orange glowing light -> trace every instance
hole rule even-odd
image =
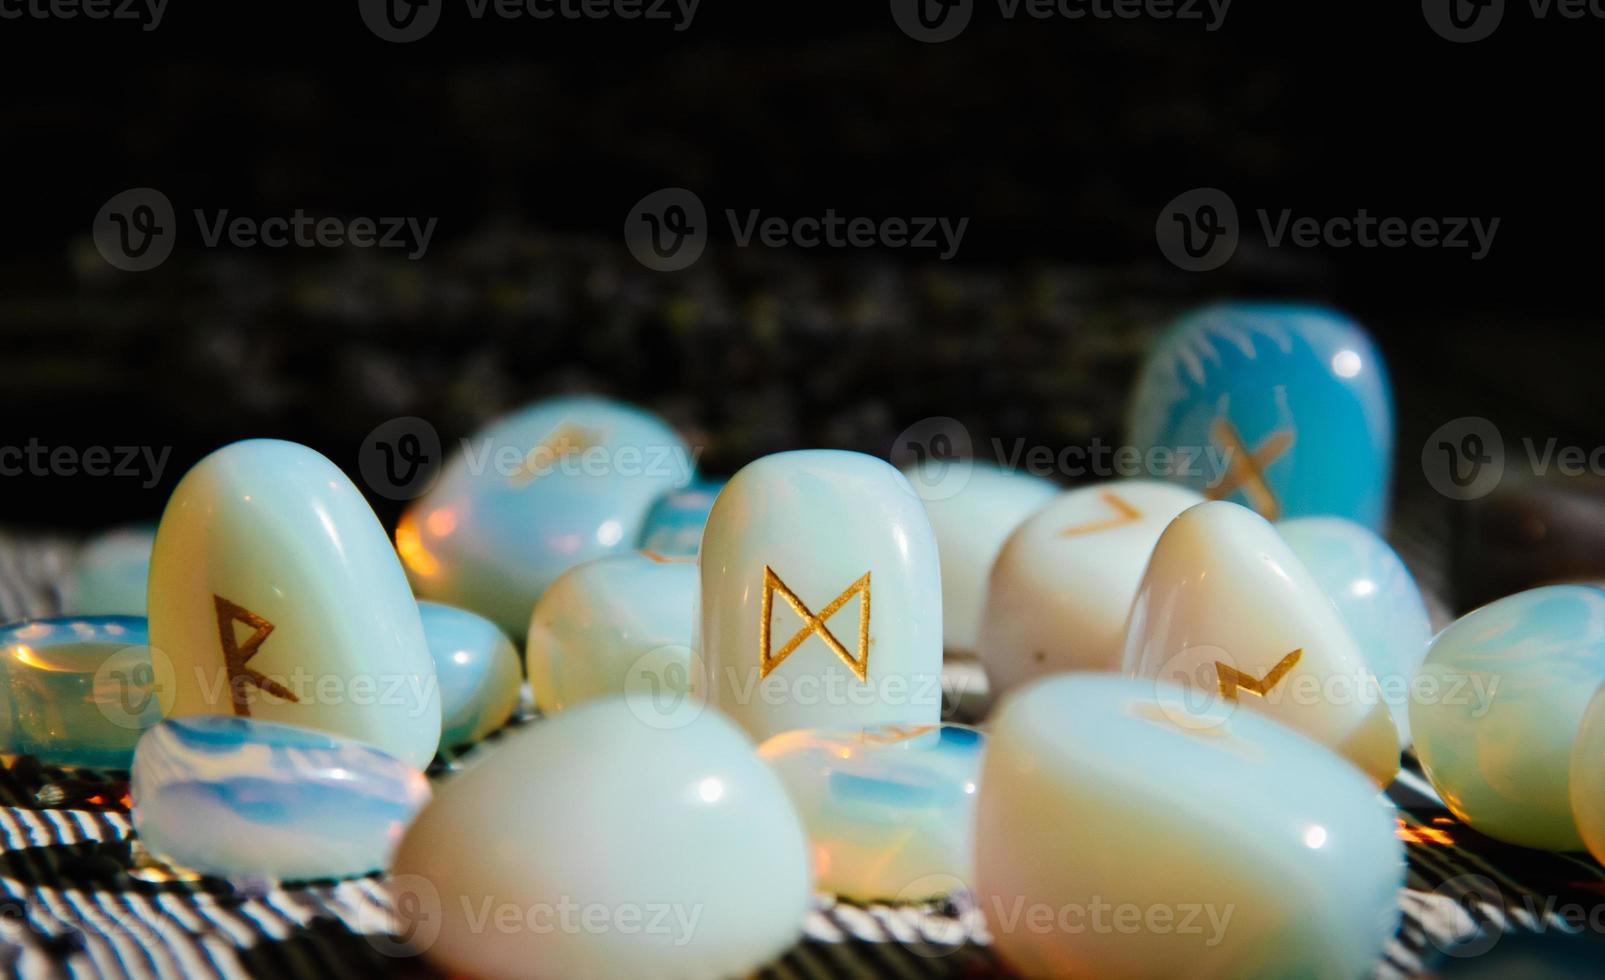
[[[441,507],[430,512],[426,519],[426,527],[430,534],[437,538],[449,536],[455,529],[457,525],[457,519],[453,510],[447,507]]]
[[[398,524],[396,531],[396,548],[403,562],[410,571],[423,578],[432,578],[439,574],[440,564],[438,560],[424,545],[417,525],[410,514],[403,517]]]

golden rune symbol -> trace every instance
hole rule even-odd
[[[1299,662],[1303,650],[1299,647],[1284,657],[1261,679],[1254,678],[1218,661],[1215,664],[1220,693],[1227,701],[1238,701],[1238,688],[1263,697]]]
[[[565,422],[552,431],[542,442],[529,450],[518,469],[510,476],[510,481],[515,488],[525,487],[546,473],[559,461],[584,452],[600,443],[602,438],[596,431],[576,424]]]
[[[878,730],[865,730],[860,732],[858,741],[868,744],[893,744],[913,739],[937,729],[937,725],[887,725]]]
[[[1099,494],[1100,499],[1111,509],[1116,512],[1117,516],[1066,527],[1060,532],[1061,536],[1076,536],[1096,533],[1101,531],[1108,530],[1138,521],[1142,516],[1141,512],[1113,492],[1103,491]]]
[[[214,599],[220,639],[225,660],[234,711],[236,715],[250,717],[251,712],[245,689],[246,683],[250,683],[262,690],[292,702],[298,702],[298,698],[289,690],[260,672],[247,666],[247,662],[258,652],[262,644],[275,628],[273,624],[262,617],[220,596],[214,595]],[[235,621],[244,623],[255,631],[243,644],[238,643],[234,628]]]
[[[869,651],[869,627],[871,611],[870,576],[868,571],[815,615],[766,564],[764,571],[760,610],[760,678],[766,677],[812,634],[816,634],[850,667],[861,682],[867,682]],[[773,598],[776,593],[780,594],[804,622],[804,626],[783,645],[778,652],[771,653],[771,625],[773,609]],[[858,645],[856,658],[839,642],[826,625],[827,621],[855,596],[859,597]]]
[[[1211,437],[1230,453],[1227,472],[1216,486],[1206,489],[1205,496],[1211,500],[1220,500],[1240,488],[1255,511],[1267,520],[1274,521],[1280,518],[1280,504],[1264,477],[1264,470],[1286,452],[1294,443],[1294,435],[1291,429],[1278,430],[1269,435],[1256,450],[1250,451],[1231,422],[1222,415],[1211,424]]]

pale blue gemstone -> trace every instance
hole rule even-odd
[[[1316,306],[1239,303],[1210,307],[1186,316],[1163,336],[1142,369],[1132,400],[1130,440],[1141,451],[1163,446],[1196,457],[1196,472],[1172,477],[1210,496],[1251,506],[1268,519],[1317,515],[1341,516],[1378,530],[1386,520],[1394,429],[1392,397],[1383,360],[1366,333],[1349,318]],[[1240,468],[1234,473],[1219,463],[1221,452],[1230,449]]]
[[[655,501],[648,513],[638,543],[639,550],[649,551],[665,557],[696,557],[709,513],[724,481],[697,480],[690,487],[668,491]]]
[[[397,527],[396,545],[418,596],[470,609],[493,620],[513,638],[522,638],[535,602],[562,572],[587,560],[634,550],[650,505],[665,491],[689,484],[695,465],[690,448],[663,420],[625,403],[594,397],[566,397],[540,402],[504,418],[465,441],[432,490],[409,509]]]
[[[979,730],[960,725],[945,724],[932,726],[881,726],[855,730],[801,730],[773,736],[760,746],[759,753],[781,777],[809,833],[819,889],[852,898],[920,900],[973,886],[972,858],[975,797],[984,737]]]
[[[45,619],[0,625],[0,753],[31,754],[47,764],[97,768],[128,769],[141,733],[162,719],[158,694],[159,678],[153,669],[146,618],[110,616]]]
[[[418,604],[427,643],[435,664],[440,691],[442,722],[441,746],[447,748],[476,742],[502,726],[517,707],[521,677],[520,657],[514,645],[500,628],[483,617],[463,609],[422,600]]]
[[[356,742],[302,728],[240,717],[202,715],[167,721],[150,730],[140,741],[131,776],[134,828],[147,848],[162,859],[185,868],[222,877],[262,876],[298,879],[362,875],[385,868],[401,834],[431,794],[424,774],[398,759]]]
[[[1581,850],[1583,845],[1570,803],[1570,760],[1589,701],[1605,681],[1605,590],[1564,584],[1514,594],[1466,614],[1435,637],[1412,694],[1410,713],[1416,752],[1430,781],[1453,812],[1477,831],[1517,845],[1555,850]]]
[[[1022,976],[1355,978],[1371,970],[1398,923],[1397,894],[1405,879],[1404,848],[1395,835],[1395,813],[1370,780],[1335,752],[1257,712],[1216,701],[1201,710],[1192,691],[1172,683],[1078,672],[1042,679],[1007,698],[992,720],[980,776],[976,828],[977,900],[986,915],[995,950]],[[1109,927],[1121,907],[1135,911],[1135,928]]]
[[[147,612],[147,587],[155,530],[154,526],[141,525],[109,531],[88,542],[78,556],[65,597],[66,611],[76,615],[95,616],[145,616]]]
[[[1397,728],[1402,746],[1410,745],[1408,711],[1410,686],[1432,640],[1432,626],[1422,594],[1404,563],[1386,542],[1364,526],[1340,518],[1312,517],[1280,522],[1277,529],[1335,605],[1375,677]]]

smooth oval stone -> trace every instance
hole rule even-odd
[[[1595,859],[1605,863],[1605,687],[1601,687],[1596,693],[1585,713],[1574,745],[1570,770],[1570,795],[1573,814],[1580,836]]]
[[[420,601],[418,606],[424,633],[435,667],[440,693],[442,721],[441,746],[450,748],[476,742],[504,725],[517,707],[522,676],[518,651],[507,636],[494,623],[472,612],[434,602]]]
[[[1394,550],[1370,529],[1342,518],[1310,517],[1281,522],[1276,529],[1337,608],[1349,632],[1378,681],[1380,692],[1394,721],[1402,747],[1411,745],[1408,716],[1410,686],[1431,642],[1433,631],[1428,609],[1416,581]]]
[[[1404,884],[1405,860],[1390,807],[1376,797],[1374,786],[1339,757],[1285,727],[1251,712],[1194,713],[1187,689],[1107,675],[1077,674],[1047,678],[1015,694],[996,717],[984,756],[977,807],[977,896],[995,946],[1009,965],[1025,976],[1354,978],[1369,972],[1398,923],[1397,890]]]
[[[1187,488],[1157,481],[1125,480],[1085,487],[1060,495],[1012,533],[993,566],[980,642],[981,657],[994,692],[1005,692],[1043,675],[1074,670],[1119,671],[1126,620],[1153,548],[1172,519],[1204,498]]]
[[[1268,519],[1317,515],[1341,516],[1378,530],[1386,520],[1394,431],[1392,395],[1382,357],[1362,328],[1346,317],[1321,307],[1279,304],[1237,303],[1209,307],[1185,316],[1162,337],[1141,368],[1132,399],[1130,442],[1145,453],[1161,447],[1186,456],[1175,460],[1175,478],[1209,497],[1246,504]]]
[[[930,461],[910,467],[906,474],[922,497],[937,540],[940,564],[945,648],[951,652],[974,652],[977,648],[981,621],[986,605],[988,582],[993,565],[1007,538],[1021,523],[1060,492],[1056,484],[1046,479],[985,464],[972,464],[961,488],[956,493],[935,474],[946,464]],[[927,466],[932,469],[929,480],[921,476]]]
[[[353,876],[383,870],[405,827],[430,797],[429,783],[418,769],[365,745],[306,729],[234,716],[196,716],[166,721],[147,732],[140,741],[130,777],[134,828],[147,848],[172,864],[219,877],[261,876],[294,879]]]
[[[446,783],[407,832],[398,851],[391,886],[394,906],[427,958],[445,971],[489,978],[615,976],[720,977],[744,975],[781,955],[799,936],[812,894],[806,836],[783,787],[739,729],[715,711],[690,712],[682,727],[663,731],[641,724],[623,697],[583,704],[513,735],[477,765]]]
[[[1557,476],[1516,480],[1507,472],[1503,482],[1488,496],[1456,505],[1453,559],[1449,564],[1455,598],[1461,608],[1472,608],[1519,591],[1543,585],[1570,582],[1605,581],[1605,478]]]
[[[153,667],[146,620],[142,617],[105,616],[44,619],[0,625],[0,752],[33,755],[46,764],[94,768],[128,769],[141,733],[162,719],[158,688],[173,681],[170,668],[158,675]]]
[[[845,731],[807,730],[779,734],[762,743],[758,752],[780,776],[801,816],[811,842],[818,889],[857,900],[889,899],[920,900],[973,886],[974,805],[984,734],[968,726],[945,724],[934,726],[887,726]]]
[[[1228,502],[1207,502],[1186,510],[1162,533],[1131,609],[1124,654],[1124,669],[1130,676],[1186,685],[1193,695],[1262,712],[1343,754],[1381,785],[1391,782],[1399,767],[1399,739],[1373,674],[1330,599],[1275,529],[1251,510]]]
[[[1573,815],[1569,774],[1580,727],[1591,697],[1605,680],[1605,592],[1584,586],[1548,586],[1507,597],[1462,616],[1437,636],[1419,673],[1409,709],[1416,753],[1428,778],[1453,813],[1481,833],[1518,845],[1555,850],[1579,850],[1584,843]]]
[[[78,555],[66,593],[64,605],[71,614],[87,616],[135,616],[143,618],[147,613],[147,587],[155,527],[137,526],[112,530],[89,541]]]
[[[165,715],[230,714],[301,726],[357,739],[421,768],[434,756],[440,734],[439,690],[416,602],[382,527],[360,492],[332,462],[305,446],[276,440],[253,440],[232,444],[203,459],[182,479],[165,509],[153,555],[150,591],[151,644],[171,659],[177,679],[173,689],[160,691]]]
[[[525,660],[537,707],[548,715],[593,698],[630,693],[661,693],[643,689],[657,680],[683,695],[691,690],[694,664],[692,647],[697,604],[698,573],[694,561],[661,559],[637,553],[593,560],[565,572],[536,604],[529,626]]]
[[[634,549],[649,507],[661,493],[690,483],[694,461],[688,445],[659,417],[622,403],[596,397],[566,397],[539,402],[495,422],[469,440],[443,471],[437,484],[408,510],[397,527],[396,543],[418,596],[476,611],[492,620],[515,638],[521,638],[535,603],[560,574],[583,561]]]
[[[638,549],[667,557],[695,557],[698,553],[708,515],[724,482],[699,480],[684,489],[672,489],[659,496],[648,511],[639,536]]]
[[[941,704],[942,626],[939,560],[935,538],[923,504],[905,477],[884,461],[857,452],[808,450],[765,456],[738,471],[721,493],[710,516],[700,556],[703,648],[708,702],[724,710],[758,739],[795,728],[850,728],[884,724],[935,724]]]

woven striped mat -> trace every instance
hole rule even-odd
[[[173,875],[143,853],[132,831],[118,774],[66,773],[21,758],[0,772],[0,969],[21,977],[182,977],[431,975],[420,959],[392,957],[384,933],[389,917],[383,877],[311,882],[229,881]],[[1515,941],[1511,934],[1570,935],[1605,917],[1605,871],[1585,855],[1544,853],[1499,844],[1465,827],[1448,813],[1411,759],[1386,795],[1397,808],[1398,832],[1409,858],[1407,882],[1398,894],[1403,923],[1373,972],[1378,979],[1425,976],[1448,949],[1477,950]],[[804,941],[761,974],[766,977],[974,977],[1003,973],[979,913],[960,902],[918,905],[855,904],[821,894],[808,915]],[[59,587],[76,549],[70,540],[0,535],[0,621],[54,614],[59,608]],[[68,805],[43,806],[37,796],[46,785],[67,796]],[[430,775],[447,778],[463,759],[438,760]],[[958,718],[975,717],[969,701],[951,706]],[[949,690],[977,691],[973,675]],[[506,730],[472,751],[491,752]],[[1436,576],[1418,566],[1429,593]],[[509,729],[535,721],[526,710]],[[1396,541],[1409,561],[1411,541]],[[950,669],[975,673],[973,665],[955,664]],[[1435,530],[1414,524],[1429,539]]]

